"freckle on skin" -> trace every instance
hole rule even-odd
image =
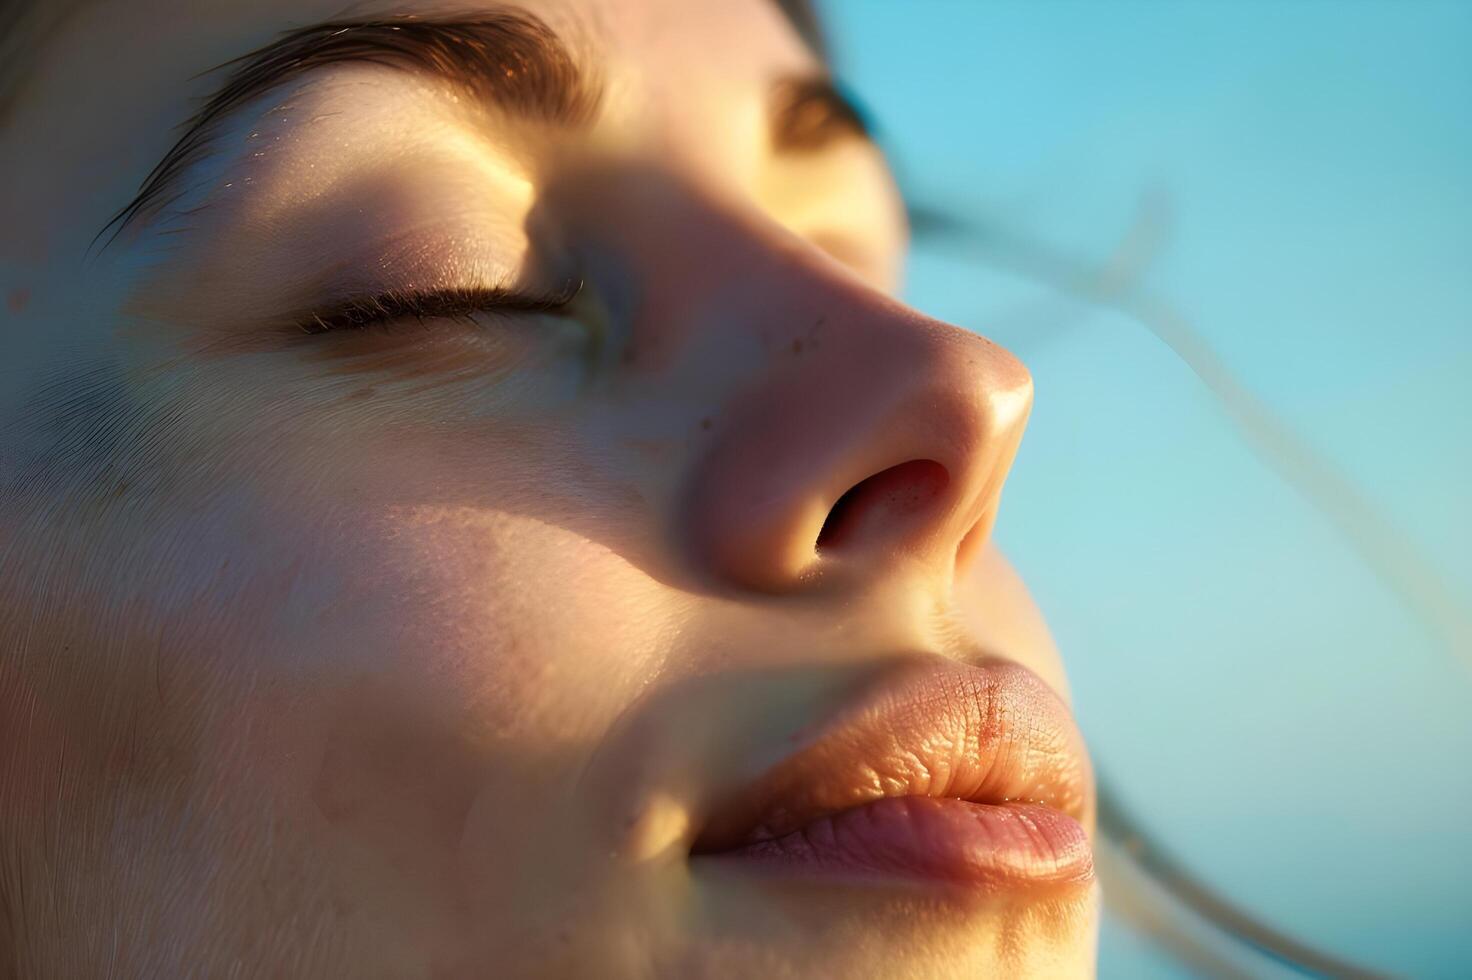
[[[708,417],[701,419],[701,426],[702,430],[709,430],[712,426],[712,420]]]
[[[802,352],[804,345],[802,339],[796,339],[792,342],[791,349],[794,354],[799,354]]]
[[[7,309],[14,314],[22,313],[28,306],[31,295],[29,288],[25,287],[18,287],[9,292],[7,299]]]

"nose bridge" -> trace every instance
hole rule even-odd
[[[1031,376],[1014,356],[982,337],[923,315],[864,283],[846,268],[751,207],[653,171],[631,168],[573,181],[552,205],[557,213],[581,215],[611,235],[611,249],[631,274],[611,278],[639,283],[625,307],[631,330],[618,372],[629,390],[688,417],[683,431],[695,433],[676,480],[673,534],[702,576],[727,587],[771,593],[811,591],[911,571],[948,580],[987,534],[1031,405]]]
[[[629,254],[636,280],[643,284],[624,365],[640,372],[667,372],[675,368],[699,377],[702,384],[722,386],[742,376],[770,368],[783,352],[801,354],[813,336],[829,327],[829,314],[823,309],[827,291],[811,289],[841,273],[828,258],[775,222],[749,208],[729,203],[716,193],[676,180],[636,173],[622,175],[619,189],[608,197],[616,199],[617,210],[606,219],[619,225],[618,249]]]

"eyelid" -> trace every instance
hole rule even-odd
[[[582,280],[572,279],[556,292],[542,293],[519,291],[502,287],[453,287],[419,291],[397,289],[351,300],[293,318],[294,323],[305,333],[314,335],[336,331],[363,330],[377,325],[410,318],[420,321],[439,319],[464,320],[478,313],[561,313],[579,294],[583,285]]]

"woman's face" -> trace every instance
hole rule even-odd
[[[38,28],[1,128],[0,273],[5,343],[0,413],[0,897],[21,975],[226,975],[968,976],[1092,970],[1095,888],[1083,831],[1093,820],[1088,770],[1066,710],[1063,672],[1025,590],[986,540],[1032,398],[1026,369],[982,337],[929,319],[893,299],[905,236],[901,207],[881,156],[772,0],[565,0],[534,5],[239,2],[92,2]],[[93,240],[162,159],[135,207]]]

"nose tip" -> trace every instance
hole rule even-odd
[[[843,492],[830,507],[816,538],[817,559],[830,565],[879,562],[886,556],[909,556],[947,572],[964,566],[991,530],[1004,481],[1032,406],[1031,376],[1011,355],[999,350],[987,359],[993,363],[976,378],[958,378],[952,387],[944,373],[929,384],[917,383],[914,399],[892,423],[897,430],[892,456],[912,456],[864,476]]]
[[[838,342],[806,359],[800,368],[764,379],[731,404],[724,433],[698,467],[689,513],[700,560],[712,575],[738,588],[779,593],[888,574],[904,565],[949,579],[971,558],[990,531],[1000,493],[1032,404],[1032,380],[1026,368],[1008,352],[975,334],[886,306],[853,316]]]

